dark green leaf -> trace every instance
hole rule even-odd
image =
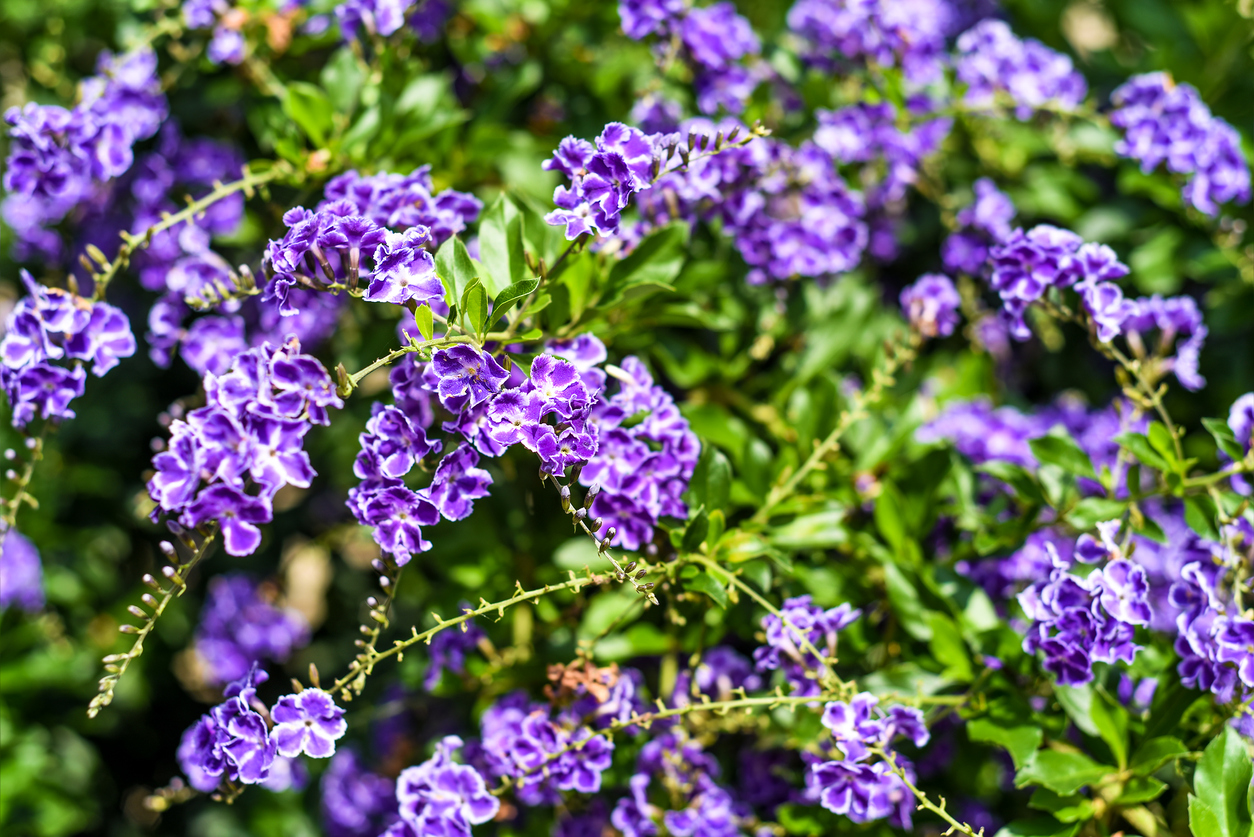
[[[332,107],[325,92],[317,86],[309,83],[296,81],[288,84],[283,97],[283,109],[286,115],[292,119],[316,145],[323,146],[332,127]]]
[[[1204,752],[1193,777],[1193,794],[1189,799],[1190,825],[1195,835],[1214,835],[1218,837],[1247,837],[1251,834],[1252,822],[1249,801],[1252,770],[1251,759],[1237,732],[1225,724],[1222,733],[1212,740]]]
[[[487,316],[487,294],[482,283],[477,279],[472,281],[463,293],[460,303],[460,308],[463,313],[466,328],[476,335],[482,335]]]
[[[1125,432],[1114,437],[1114,441],[1129,451],[1142,463],[1161,471],[1167,471],[1171,470],[1169,463],[1157,453],[1146,436],[1142,434],[1130,432]]]
[[[1018,464],[999,460],[982,463],[978,469],[1010,485],[1021,499],[1032,504],[1045,505],[1046,499],[1042,490],[1034,475]]]
[[[1039,727],[1027,724],[1016,724],[1000,719],[985,717],[970,721],[967,726],[968,736],[973,740],[997,744],[1009,752],[1017,768],[1022,768],[1033,756],[1042,742],[1043,732]]]
[[[539,287],[539,280],[533,278],[520,281],[505,288],[495,298],[489,325],[489,329],[505,315],[513,305],[525,299]]]
[[[708,572],[701,572],[692,579],[685,582],[687,588],[706,594],[721,608],[726,608],[728,604],[728,597],[725,587],[720,583]]]
[[[1167,787],[1166,783],[1152,777],[1133,777],[1125,785],[1116,802],[1121,805],[1132,805],[1147,802],[1158,798]]]
[[[684,532],[681,547],[685,553],[698,552],[700,545],[704,542],[709,529],[709,517],[703,505],[690,520]]]
[[[438,250],[435,257],[437,274],[444,286],[446,304],[452,307],[458,304],[465,290],[478,275],[478,271],[465,246],[459,237],[455,236],[446,241]]]
[[[1090,497],[1082,500],[1067,514],[1068,521],[1078,530],[1082,531],[1091,530],[1097,522],[1121,518],[1125,511],[1127,506],[1126,501],[1120,501],[1097,497]]]
[[[1055,465],[1074,475],[1096,479],[1096,475],[1089,457],[1068,435],[1052,434],[1029,440],[1029,445],[1035,457],[1043,464]]]
[[[1115,772],[1115,768],[1099,764],[1087,756],[1080,753],[1043,749],[1037,751],[1015,776],[1015,787],[1025,787],[1033,785],[1043,786],[1063,796],[1073,794],[1083,787],[1095,784],[1110,773]]]
[[[490,297],[495,299],[497,295],[510,286],[522,282],[526,277],[527,270],[524,257],[522,217],[514,203],[501,196],[484,212],[479,229],[480,259],[484,267],[486,288]]]
[[[1091,801],[1083,796],[1075,795],[1061,796],[1046,788],[1038,788],[1033,793],[1028,803],[1029,807],[1051,813],[1058,820],[1063,823],[1071,823],[1089,819],[1093,812],[1093,805]]]
[[[1237,441],[1230,427],[1223,420],[1210,418],[1203,418],[1202,423],[1214,438],[1219,448],[1226,454],[1235,461],[1241,461],[1245,455],[1243,448]]]
[[[932,654],[938,662],[945,666],[944,676],[960,682],[969,682],[974,676],[966,644],[958,627],[953,620],[938,612],[931,612],[929,620],[932,635],[929,644]]]
[[[430,306],[424,304],[416,308],[414,314],[415,323],[424,341],[428,341],[432,339],[433,333],[433,316]]]
[[[625,299],[633,289],[661,289],[670,288],[673,281],[679,274],[686,258],[689,225],[685,223],[676,223],[661,228],[647,235],[627,257],[614,264],[610,271],[600,303],[604,308]]]
[[[1017,820],[1001,828],[994,837],[1073,837],[1079,830],[1080,824],[1064,824],[1049,816],[1043,816],[1031,819]]]
[[[1167,736],[1163,736],[1144,741],[1138,746],[1131,759],[1131,770],[1135,776],[1148,776],[1155,772],[1165,764],[1189,752],[1179,739]]]
[[[1185,498],[1185,521],[1193,531],[1205,538],[1216,541],[1221,540],[1214,521],[1217,515],[1217,510],[1213,500],[1208,495],[1194,495]]]

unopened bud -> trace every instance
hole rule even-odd
[[[629,573],[635,570],[637,563],[636,561],[632,561],[625,566],[625,571]]]
[[[161,541],[158,546],[164,554],[172,558],[176,553],[174,545],[168,541]]]
[[[379,601],[374,597],[372,596],[367,598],[366,603],[371,608],[377,607]]]
[[[635,578],[640,579],[646,575],[648,571],[645,569],[641,569],[636,573]]]
[[[593,484],[588,490],[585,495],[583,507],[588,510],[599,493],[600,489],[599,484]]]
[[[16,459],[17,454],[15,450],[11,448],[5,450],[4,455],[5,459],[12,461]]]

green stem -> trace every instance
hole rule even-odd
[[[121,235],[123,242],[113,260],[104,264],[101,271],[93,275],[96,285],[93,300],[99,300],[103,297],[109,284],[119,272],[127,267],[134,253],[148,246],[154,236],[202,213],[212,205],[238,192],[243,192],[250,197],[258,186],[290,176],[294,173],[289,164],[275,163],[263,171],[254,171],[246,166],[243,176],[238,180],[227,183],[217,183],[210,193],[175,213],[164,215],[161,221],[151,226],[137,236],[124,231]]]
[[[184,564],[175,566],[167,577],[171,585],[164,590],[159,601],[146,594],[145,603],[149,603],[153,613],[145,618],[142,627],[126,625],[121,628],[123,633],[135,634],[136,638],[131,648],[125,653],[106,656],[103,660],[107,673],[99,680],[99,692],[90,702],[87,712],[89,718],[93,718],[113,700],[116,684],[128,669],[130,664],[143,653],[145,641],[170,603],[185,592],[187,575],[206,557],[216,538],[218,528],[216,522],[195,549],[190,559]],[[149,576],[144,580],[158,590],[157,583]],[[141,613],[138,607],[133,607],[132,613]]]
[[[567,589],[577,592],[585,586],[604,583],[606,579],[593,575],[580,578],[572,573],[569,581],[529,591],[521,591],[521,585],[516,585],[520,592],[509,599],[494,603],[489,603],[481,599],[480,607],[465,612],[460,616],[450,619],[443,619],[436,615],[438,622],[437,626],[420,633],[413,627],[411,637],[395,641],[394,646],[386,651],[360,655],[350,667],[348,672],[327,689],[332,693],[339,692],[344,700],[351,700],[352,695],[346,689],[351,685],[355,693],[360,694],[365,684],[365,678],[372,673],[374,665],[387,658],[400,655],[407,649],[420,642],[425,643],[442,630],[454,627],[474,618],[495,611],[502,617],[505,609],[516,604],[537,599],[547,594]]]
[[[933,803],[924,792],[919,789],[911,780],[903,768],[896,763],[896,753],[878,748],[871,748],[871,752],[881,757],[893,772],[911,792],[919,803],[919,807],[935,813],[950,825],[943,835],[950,835],[956,832],[973,837],[983,837],[984,829],[975,830],[969,825],[956,819],[948,813],[946,800],[939,796],[940,804]]]
[[[6,502],[3,517],[0,521],[0,536],[6,533],[15,526],[18,514],[23,504],[37,506],[37,501],[27,490],[32,479],[36,463],[42,459],[46,433],[51,425],[46,421],[37,436],[33,437],[35,444],[29,451],[29,458],[22,471],[15,482],[16,490],[12,498]]]

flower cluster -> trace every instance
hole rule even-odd
[[[157,74],[157,56],[149,47],[119,56],[103,51],[97,62],[98,74],[82,82],[80,101],[71,111],[55,105],[28,104],[23,108],[10,108],[3,117],[9,127],[10,147],[3,182],[10,195],[4,200],[4,218],[15,230],[19,257],[34,253],[56,256],[60,240],[47,228],[93,197],[99,184],[123,174],[132,166],[134,144],[156,133],[167,114],[167,104]]]
[[[1071,562],[1062,559],[1049,541],[1045,544],[1052,566],[1048,580],[1039,580],[1018,596],[1019,604],[1032,624],[1022,646],[1026,653],[1043,653],[1043,667],[1065,685],[1080,685],[1093,680],[1093,662],[1132,662],[1140,647],[1134,641],[1135,627],[1148,625],[1153,617],[1148,598],[1150,589],[1146,570],[1126,559],[1116,540],[1120,526],[1119,520],[1098,524],[1100,540],[1086,534],[1076,541],[1073,553],[1074,560],[1088,564],[1105,564],[1084,577],[1074,574]]]
[[[427,835],[443,835],[447,837],[470,837],[472,825],[481,824],[492,819],[500,809],[500,801],[488,791],[483,777],[474,767],[454,762],[451,755],[464,744],[458,736],[446,736],[437,746],[433,757],[419,765],[406,768],[397,779],[396,794],[400,818],[385,833],[386,837],[423,837]]]
[[[788,13],[787,26],[806,41],[805,58],[824,68],[835,68],[841,58],[884,67],[901,66],[911,82],[926,83],[939,79],[944,62],[945,38],[950,28],[952,11],[944,0],[798,0]]]
[[[1220,702],[1227,703],[1237,696],[1246,706],[1254,695],[1254,619],[1248,618],[1248,612],[1242,612],[1225,589],[1224,579],[1238,572],[1242,564],[1248,565],[1254,556],[1254,527],[1246,518],[1238,518],[1237,522],[1224,528],[1224,545],[1212,544],[1209,553],[1196,553],[1181,567],[1169,592],[1169,603],[1177,613],[1176,622],[1178,633],[1174,647],[1180,658],[1177,670],[1185,686],[1212,692]]]
[[[362,39],[362,33],[387,37],[394,34],[407,24],[425,43],[436,40],[452,10],[452,0],[346,0],[335,7],[334,12],[343,36],[347,40]]]
[[[738,148],[729,148],[716,155],[691,162],[685,169],[664,174],[652,189],[638,196],[645,229],[675,221],[718,221],[751,269],[747,281],[756,284],[798,277],[823,278],[846,272],[858,264],[868,243],[866,207],[861,195],[849,188],[838,172],[830,154],[811,141],[797,147],[769,138],[758,138]],[[733,121],[716,125],[706,120],[690,120],[681,125],[680,132],[710,134],[745,129]]]
[[[611,823],[626,837],[651,837],[659,832],[659,825],[671,834],[695,837],[738,837],[744,833],[744,821],[751,812],[742,804],[735,801],[729,791],[717,781],[720,770],[718,762],[680,728],[658,736],[643,747],[637,760],[637,771],[629,780],[630,794],[619,799],[611,815]],[[649,796],[651,786],[660,789],[676,789],[664,807],[651,802]]]
[[[28,292],[10,311],[0,345],[0,385],[8,398],[14,427],[23,428],[37,416],[57,420],[75,417],[71,402],[84,393],[86,376],[83,363],[91,362],[93,375],[100,377],[110,371],[121,359],[134,355],[136,344],[129,321],[122,311],[107,303],[93,301],[59,289],[41,286],[25,270],[20,276]],[[68,367],[54,364],[55,359],[79,361]]]
[[[593,143],[572,137],[563,140],[551,158],[543,163],[544,170],[556,171],[570,180],[569,186],[558,185],[554,194],[556,209],[544,218],[550,224],[565,227],[566,239],[573,240],[588,233],[611,234],[617,231],[622,211],[629,205],[634,194],[650,188],[656,176],[655,160],[659,160],[659,135],[646,135],[639,130],[620,123],[609,123]]]
[[[767,644],[754,650],[754,661],[759,671],[782,669],[785,680],[796,695],[818,695],[821,690],[815,676],[828,670],[827,660],[836,657],[838,633],[861,617],[861,611],[845,604],[826,610],[814,605],[809,595],[786,599],[779,615],[769,614],[761,619]]]
[[[230,574],[216,577],[210,582],[195,639],[196,652],[208,669],[210,683],[221,684],[243,677],[252,665],[266,661],[285,662],[293,651],[305,645],[309,640],[310,626],[296,609],[277,607],[273,601],[273,592],[244,574]]]
[[[15,529],[10,528],[0,541],[0,612],[12,606],[28,612],[36,612],[42,609],[45,601],[42,566],[37,548]]]
[[[727,700],[731,698],[735,690],[756,691],[762,687],[763,682],[750,660],[728,646],[715,646],[702,654],[695,668],[680,672],[676,680],[672,698],[673,706],[687,706],[695,696],[705,695],[714,700]]]
[[[395,821],[396,815],[395,781],[364,769],[357,754],[352,748],[339,748],[321,779],[323,825],[328,837],[376,837]]]
[[[739,63],[745,57],[759,55],[760,42],[750,23],[738,13],[731,2],[719,2],[707,7],[692,7],[680,0],[623,0],[618,4],[624,32],[633,39],[642,39],[650,35],[659,35],[659,52],[666,53],[668,44],[678,44],[682,57],[693,70],[693,80],[699,111],[709,114],[716,113],[720,107],[731,113],[741,113],[760,80],[760,73],[756,67],[746,67]]]
[[[1035,111],[1045,108],[1073,112],[1083,101],[1087,93],[1087,84],[1068,56],[1054,51],[1035,39],[1019,39],[1005,22],[991,19],[981,22],[958,38],[955,60],[957,79],[967,85],[964,101],[974,108],[984,110],[996,105],[998,94],[1008,97],[1019,120],[1027,120]]]
[[[916,708],[894,705],[884,710],[875,696],[865,692],[857,695],[849,702],[840,701],[828,703],[823,710],[822,723],[831,733],[831,744],[836,758],[826,760],[808,753],[804,754],[809,765],[806,777],[806,796],[834,813],[846,815],[855,822],[864,822],[889,817],[891,822],[899,827],[910,828],[914,798],[903,780],[885,759],[871,763],[873,751],[881,751],[913,780],[913,769],[903,756],[892,751],[889,746],[897,737],[905,737],[917,746],[927,745],[930,736],[921,711]]]
[[[365,178],[351,171],[328,182],[324,200],[312,211],[297,206],[283,216],[288,229],[283,239],[270,242],[262,265],[268,280],[263,301],[274,302],[283,317],[297,316],[301,311],[301,291],[354,288],[364,280],[368,283],[365,300],[398,304],[442,301],[445,289],[435,273],[433,252],[443,241],[459,232],[477,217],[483,204],[472,196],[449,189],[435,194],[427,166],[405,176],[385,173]]]
[[[223,693],[226,699],[185,731],[178,752],[180,765],[191,786],[203,792],[212,792],[224,781],[243,784],[267,783],[279,762],[304,754],[314,758],[327,758],[335,752],[335,743],[347,731],[342,709],[336,706],[330,695],[319,689],[309,689],[281,697],[269,711],[257,697],[257,687],[268,680],[268,674],[254,665],[242,678],[229,684]]]
[[[814,133],[814,144],[828,152],[837,163],[883,163],[884,173],[868,192],[867,201],[871,208],[881,208],[903,200],[908,187],[914,183],[924,158],[936,151],[952,127],[952,120],[947,118],[926,119],[930,102],[924,98],[912,99],[913,107],[908,110],[910,117],[919,117],[920,121],[904,131],[898,126],[898,106],[888,102],[877,104],[860,103],[836,110],[814,110],[820,124]]]
[[[912,328],[924,337],[946,337],[953,333],[960,320],[959,311],[961,299],[951,280],[943,274],[925,274],[914,283],[903,290],[900,296],[900,303]]]
[[[206,49],[206,56],[211,63],[217,65],[224,64],[239,65],[245,57],[245,40],[240,28],[246,17],[246,12],[235,9],[229,0],[184,0],[181,9],[185,24],[191,29],[212,29],[212,37]]]
[[[1124,131],[1124,136],[1116,145],[1116,153],[1140,162],[1142,171],[1148,173],[1164,163],[1169,171],[1187,176],[1182,196],[1188,204],[1209,215],[1218,214],[1220,204],[1250,201],[1251,181],[1239,134],[1228,122],[1212,115],[1195,88],[1187,84],[1176,84],[1166,73],[1156,72],[1133,77],[1112,94],[1114,109],[1110,114],[1111,123]]]
[[[476,759],[485,775],[493,779],[510,778],[514,780],[518,799],[528,805],[550,804],[560,798],[559,790],[593,794],[601,789],[602,773],[610,767],[615,744],[608,737],[594,732],[586,723],[601,716],[607,724],[610,718],[598,713],[604,704],[617,709],[622,690],[605,689],[584,690],[584,700],[575,699],[564,711],[555,713],[552,704],[530,703],[525,693],[516,692],[501,699],[484,713],[480,720],[481,736],[475,747]],[[614,683],[624,680],[634,685],[630,678],[617,676]]]
[[[974,202],[958,212],[957,219],[959,229],[947,238],[942,247],[942,259],[946,268],[952,271],[976,275],[980,273],[988,260],[990,245],[1000,244],[1011,236],[1011,225],[1017,211],[1010,198],[998,189],[990,178],[980,178],[974,184]]]
[[[180,525],[194,528],[215,520],[222,529],[226,551],[233,555],[250,555],[260,544],[261,534],[256,525],[271,521],[273,496],[286,485],[308,487],[315,474],[303,449],[303,439],[311,424],[329,424],[328,407],[342,407],[328,373],[317,359],[301,353],[297,340],[274,348],[268,343],[240,354],[229,372],[221,376],[205,376],[206,405],[173,422],[168,445],[152,459],[155,472],[147,487],[157,506],[152,514],[176,515]]]
[[[598,488],[589,514],[604,521],[604,527],[598,534],[606,537],[610,528],[616,531],[612,542],[630,550],[638,550],[652,539],[654,528],[662,516],[687,518],[687,509],[680,497],[686,490],[700,453],[700,444],[668,392],[656,385],[644,364],[633,356],[622,363],[619,392],[593,405],[588,420],[596,429],[596,447],[580,474],[580,483]]]

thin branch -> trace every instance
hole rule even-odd
[[[160,583],[150,575],[144,575],[143,582],[151,588],[161,593],[159,600],[150,594],[144,594],[142,601],[152,609],[151,615],[134,605],[127,609],[143,622],[142,626],[124,625],[119,629],[122,633],[135,635],[136,639],[130,650],[124,653],[107,655],[102,661],[107,672],[99,682],[99,693],[91,700],[87,712],[89,718],[94,718],[103,708],[112,702],[116,685],[134,660],[142,655],[145,641],[172,600],[185,592],[187,578],[192,569],[206,557],[216,539],[218,528],[215,522],[198,545],[190,542],[190,536],[183,542],[192,549],[192,556],[187,562],[179,565],[172,545],[167,542],[162,542],[166,553],[172,563],[163,568],[163,574],[170,583],[169,587],[163,589]]]
[[[123,242],[113,260],[102,264],[101,270],[92,276],[96,284],[93,299],[101,299],[110,283],[120,271],[127,267],[134,253],[149,246],[154,236],[200,214],[216,203],[238,192],[242,192],[250,198],[257,187],[267,183],[291,176],[294,172],[290,165],[283,163],[272,163],[270,167],[258,172],[246,166],[240,179],[227,183],[215,182],[213,191],[198,200],[193,201],[178,212],[164,215],[161,220],[137,236],[124,231],[120,234]]]
[[[16,524],[16,519],[23,504],[38,507],[37,499],[27,491],[33,476],[36,463],[42,459],[46,433],[51,425],[45,421],[38,435],[29,439],[27,444],[34,443],[29,449],[29,457],[22,471],[14,481],[16,488],[13,497],[4,501],[4,512],[0,522],[0,535],[7,534]]]

